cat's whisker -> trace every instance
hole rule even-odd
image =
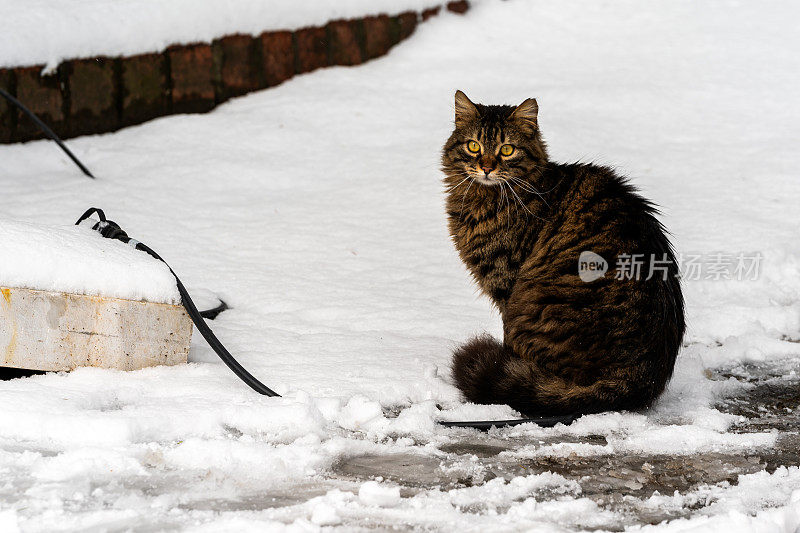
[[[547,194],[553,191],[554,190],[560,185],[563,178],[562,178],[558,180],[555,185],[546,191],[543,191],[542,195],[543,194]]]
[[[517,193],[512,189],[514,188],[510,188],[511,191],[514,195],[519,203],[523,208],[526,211],[536,218],[540,220],[545,221],[545,219],[537,215],[530,210],[524,203]]]
[[[498,210],[501,208],[502,202],[505,195],[505,191],[503,185],[503,181],[501,178],[500,183],[500,193],[498,196]]]
[[[516,198],[513,203],[513,204],[515,208],[515,216],[518,216],[519,208],[518,210]],[[508,180],[502,180],[508,185],[509,189],[510,191],[511,189],[511,184],[506,181]],[[507,195],[507,199],[510,198],[510,195]],[[526,220],[527,218],[527,213],[526,215]],[[509,211],[510,213],[510,208]]]
[[[471,177],[469,184],[467,188],[462,195],[462,199],[461,206],[459,212],[459,220],[461,220],[463,213],[464,203],[466,196],[475,180],[475,177]]]
[[[450,192],[454,190],[470,178],[470,176],[469,175],[465,173],[466,177],[458,183],[446,189],[446,192]]]
[[[519,178],[510,175],[507,179],[511,181],[512,183],[528,193],[535,194],[549,207],[550,207],[548,203],[541,193],[536,189],[534,185]]]
[[[537,190],[531,183],[524,182],[520,179],[515,177],[511,177],[512,182],[516,184],[522,189],[532,194],[536,194],[547,207],[551,207],[544,197],[542,193]]]
[[[510,222],[511,218],[510,211],[510,204],[509,195],[505,192],[504,188],[507,183],[506,183],[504,179],[501,183],[501,189],[506,199],[507,209],[506,207],[507,229],[508,231],[510,228]],[[510,189],[510,184],[509,187]]]
[[[455,189],[470,177],[469,173],[462,169],[450,170],[447,176],[454,181],[459,179],[461,177],[465,178],[454,185],[449,185],[445,183],[446,192],[449,192]]]
[[[530,185],[524,182],[518,178],[510,177],[508,179],[520,188],[526,191],[527,192],[535,194],[538,192],[534,190],[533,190]]]

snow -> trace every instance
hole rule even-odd
[[[704,515],[690,520],[677,520],[663,527],[644,526],[641,531],[687,532],[706,531],[747,531],[767,533],[777,531],[796,532],[800,527],[800,493],[797,489],[800,478],[800,470],[796,467],[780,467],[772,475],[764,472],[739,477],[737,485],[723,490],[718,487],[703,487],[695,493],[685,497],[677,495],[672,497],[654,496],[649,503],[657,508],[690,504],[699,500],[720,498],[719,500],[707,509]],[[780,508],[786,501],[790,504]],[[779,507],[765,510],[764,507]]]
[[[0,248],[3,252],[3,258],[0,264],[0,286],[111,297],[134,300],[178,304],[180,300],[175,280],[167,266],[151,257],[119,241],[104,238],[89,227],[70,225],[47,225],[0,218]]]
[[[259,397],[239,382],[196,335],[187,365],[126,373],[91,369],[0,383],[0,520],[18,524],[23,531],[178,529],[199,531],[386,527],[474,531],[550,531],[639,528],[649,531],[796,531],[800,509],[797,464],[751,465],[756,471],[668,493],[625,496],[622,508],[600,501],[566,471],[526,472],[535,460],[557,465],[635,457],[654,458],[742,457],[775,447],[792,434],[742,423],[743,417],[720,409],[719,398],[752,390],[746,380],[709,379],[719,368],[758,362],[796,370],[800,335],[799,158],[794,140],[800,136],[798,7],[792,2],[755,3],[674,1],[670,3],[486,0],[463,16],[438,16],[386,57],[356,68],[333,68],[294,78],[279,87],[231,101],[207,115],[173,116],[108,135],[77,138],[68,144],[100,179],[88,180],[49,142],[0,147],[3,217],[51,226],[68,224],[90,206],[97,206],[169,261],[191,292],[212,291],[232,306],[211,325],[233,355],[284,398]],[[509,407],[464,405],[449,378],[450,349],[477,332],[502,333],[500,318],[472,284],[447,235],[438,157],[452,124],[452,98],[456,87],[480,102],[519,102],[533,95],[540,105],[540,122],[554,160],[613,163],[660,206],[679,253],[762,253],[757,280],[684,280],[689,329],[673,380],[657,405],[644,413],[606,413],[548,429],[527,425],[488,432],[440,428],[433,421],[514,417]],[[347,477],[340,465],[365,456],[420,466],[415,475],[465,479],[461,485]],[[401,489],[397,506],[364,504],[359,491],[369,481]],[[486,461],[476,454],[446,451],[467,442],[506,447]],[[665,513],[654,527],[632,520],[623,505]],[[496,475],[496,463],[520,466]]]
[[[62,60],[99,56],[130,55],[162,51],[170,45],[212,41],[216,38],[238,33],[257,35],[265,31],[298,29],[304,27],[325,25],[328,21],[382,14],[394,15],[410,10],[418,12],[443,3],[435,0],[337,0],[333,2],[322,0],[238,0],[234,3],[223,0],[206,0],[199,2],[188,0],[140,0],[125,2],[110,0],[0,0],[0,9],[5,14],[0,20],[0,68],[45,64],[45,71],[52,71]]]
[[[396,507],[401,501],[400,488],[396,486],[386,486],[381,484],[376,481],[368,481],[361,486],[358,493],[359,501],[365,505],[383,507]]]

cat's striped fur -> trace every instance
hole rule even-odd
[[[454,380],[469,401],[480,403],[506,403],[529,416],[595,412],[647,407],[663,390],[670,377],[684,332],[683,300],[672,248],[653,206],[610,168],[584,164],[558,164],[550,161],[538,127],[538,105],[530,99],[516,107],[475,105],[461,92],[456,93],[456,127],[442,150],[450,231],[457,250],[483,292],[493,300],[503,317],[504,335],[502,343],[486,335],[472,340],[455,352],[453,364]],[[578,276],[578,258],[583,251],[595,252],[610,263],[606,276],[588,283]],[[623,266],[626,254],[641,262],[640,279],[616,275],[617,268]],[[513,155],[506,157],[498,152],[505,143],[514,146]],[[470,140],[480,146],[479,154],[469,151]]]

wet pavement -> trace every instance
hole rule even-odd
[[[732,388],[738,392],[719,401],[713,406],[721,412],[744,417],[727,431],[740,433],[771,432],[777,435],[776,444],[770,448],[731,452],[707,452],[684,456],[623,454],[548,456],[521,459],[512,452],[522,446],[569,442],[604,446],[606,438],[599,435],[560,437],[527,441],[518,437],[503,437],[501,432],[480,433],[467,431],[458,441],[437,446],[443,456],[438,458],[407,454],[358,456],[341,461],[333,468],[332,477],[340,480],[363,481],[377,478],[399,484],[407,496],[425,489],[449,490],[481,484],[496,477],[510,478],[552,471],[580,485],[575,495],[590,498],[600,507],[623,517],[609,529],[620,530],[632,525],[651,524],[691,515],[715,503],[716,499],[708,487],[737,485],[739,475],[766,471],[771,473],[780,466],[800,465],[800,358],[765,364],[741,364],[708,372],[709,380],[734,380],[742,386]],[[655,494],[664,496],[685,495],[680,504],[659,506],[648,500]],[[560,494],[533,494],[539,500],[560,497]]]
[[[148,474],[126,478],[121,484],[104,486],[101,496],[65,502],[65,507],[77,512],[94,510],[99,505],[109,505],[126,495],[135,494],[148,501],[166,494],[179,494],[177,509],[191,513],[199,522],[224,513],[275,511],[274,519],[287,524],[304,515],[303,505],[311,499],[336,490],[357,494],[363,481],[378,480],[398,485],[403,498],[480,486],[498,477],[509,481],[517,477],[550,472],[562,477],[558,483],[545,483],[520,497],[535,497],[538,502],[588,497],[606,516],[595,523],[576,522],[568,527],[620,531],[630,526],[652,524],[703,513],[724,498],[723,490],[737,486],[740,475],[774,471],[783,466],[800,466],[800,358],[760,364],[744,364],[707,371],[707,379],[728,384],[729,395],[719,399],[713,407],[739,419],[727,430],[727,434],[774,434],[774,445],[760,448],[735,448],[683,455],[621,453],[602,435],[575,435],[557,431],[499,430],[486,433],[465,429],[451,430],[446,437],[417,443],[406,453],[356,455],[341,460],[323,473],[310,477],[307,483],[291,483],[280,489],[244,494],[232,486],[230,493],[217,495],[202,488],[215,486],[214,479],[198,480],[176,472],[159,470],[157,460]],[[155,514],[139,522],[137,529],[159,531],[181,528],[178,517]],[[33,481],[16,474],[17,482],[0,486],[0,498],[12,499],[33,489]],[[357,529],[373,530],[384,518],[351,515],[339,524]],[[465,513],[502,513],[511,500],[502,504],[477,502],[459,510]],[[390,527],[400,530],[437,530],[437,524],[429,522],[411,523],[397,516]],[[536,453],[572,442],[578,452]],[[184,489],[200,483],[198,491]],[[230,429],[233,437],[241,436],[235,428]],[[46,448],[36,452],[53,456]],[[610,431],[608,439],[620,439]],[[12,447],[6,452],[23,452]],[[523,448],[534,453],[518,453]]]

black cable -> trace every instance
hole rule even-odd
[[[205,322],[202,315],[198,310],[181,281],[166,261],[150,248],[142,243],[131,238],[114,222],[106,219],[104,212],[97,208],[90,208],[77,220],[76,225],[87,219],[93,214],[97,214],[100,220],[92,227],[104,237],[119,240],[149,254],[166,265],[175,278],[182,302],[194,324],[211,347],[227,366],[243,381],[255,391],[266,396],[276,397],[280,396],[249,373],[226,349]],[[534,423],[542,427],[552,427],[559,423],[570,424],[576,419],[577,415],[560,416],[488,421],[437,421],[443,427],[462,427],[473,428],[485,431],[495,427],[499,428],[519,425],[526,423]],[[219,307],[206,312],[213,311],[223,306],[228,307],[223,301]]]
[[[24,369],[9,367],[0,367],[0,381],[4,381],[23,378],[46,374],[46,371],[33,370],[29,369]]]
[[[225,301],[219,299],[220,303],[219,305],[213,308],[201,311],[200,310],[200,314],[204,319],[208,320],[212,320],[216,319],[218,315],[224,311],[229,309],[229,307]]]
[[[500,428],[514,426],[529,423],[534,423],[541,427],[552,427],[560,423],[568,425],[575,421],[579,417],[576,415],[542,417],[519,419],[487,421],[438,421],[439,424],[446,427],[462,427],[473,428],[486,431],[494,427]]]
[[[86,176],[95,179],[95,177],[82,163],[66,146],[56,134],[40,119],[31,111],[18,100],[0,87],[0,94],[29,117],[45,135],[55,142],[72,160]]]
[[[230,354],[206,324],[204,319],[212,320],[229,307],[222,299],[217,307],[203,311],[198,311],[194,303],[180,280],[170,266],[154,251],[142,243],[131,239],[116,223],[107,220],[103,211],[97,208],[90,208],[81,216],[76,225],[96,212],[101,221],[92,227],[105,237],[119,240],[128,244],[132,243],[136,249],[143,251],[167,265],[176,280],[182,302],[194,324],[211,347],[228,367],[243,381],[258,393],[273,397],[280,396],[253,376]],[[542,427],[551,427],[559,423],[570,424],[576,419],[576,414],[557,417],[545,417],[490,421],[464,421],[458,422],[438,421],[443,427],[466,427],[485,430],[495,427],[506,427],[529,423],[534,423]],[[95,179],[92,174],[49,127],[24,105],[0,87],[0,94],[22,111],[52,140],[67,154],[86,176]]]
[[[272,397],[280,396],[248,372],[227,350],[207,325],[196,307],[184,285],[166,261],[150,248],[142,243],[131,238],[115,223],[106,219],[104,212],[97,208],[90,208],[77,220],[76,225],[96,213],[101,220],[92,227],[104,237],[119,240],[149,254],[166,265],[176,280],[178,290],[181,296],[182,303],[193,322],[209,345],[228,367],[243,381],[254,390],[260,394]]]

